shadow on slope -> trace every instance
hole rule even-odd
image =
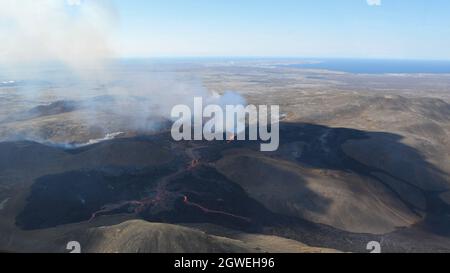
[[[222,153],[236,148],[259,149],[259,143],[245,141],[228,144],[223,142],[201,143],[185,142],[177,145],[198,145],[202,163],[194,168],[187,167],[171,166],[164,170],[139,171],[134,173],[127,170],[111,175],[101,170],[82,170],[50,175],[38,178],[33,186],[26,206],[16,219],[19,226],[26,229],[36,229],[89,220],[95,212],[100,210],[103,214],[111,214],[127,212],[148,220],[173,223],[190,222],[207,222],[243,230],[271,232],[296,239],[314,245],[321,245],[351,251],[365,251],[364,241],[381,238],[367,234],[353,234],[322,225],[313,224],[302,219],[283,216],[271,212],[262,204],[254,200],[238,185],[227,179],[209,165],[222,157]],[[450,207],[437,196],[442,192],[423,190],[408,180],[408,166],[404,166],[400,173],[394,174],[383,169],[366,165],[347,155],[341,146],[349,140],[362,140],[374,137],[388,141],[393,153],[401,149],[411,160],[422,166],[432,183],[445,184],[445,179],[440,177],[441,173],[431,165],[414,149],[400,142],[402,136],[380,132],[367,132],[351,129],[329,127],[310,124],[282,124],[280,132],[282,146],[294,142],[302,141],[307,144],[300,154],[293,156],[296,163],[321,169],[331,169],[354,173],[371,178],[381,183],[396,193],[395,189],[373,173],[381,173],[417,189],[426,197],[426,215],[423,223],[425,228],[442,235],[449,235],[450,225],[449,217]],[[420,209],[397,193],[398,198],[415,213],[419,213]],[[328,199],[323,198],[322,207],[317,210],[326,211]],[[285,156],[275,153],[264,154],[272,157]],[[83,157],[75,151],[71,151],[70,155]],[[161,134],[162,139],[170,138],[170,134]],[[105,207],[112,203],[125,205]],[[158,141],[158,137],[147,141]],[[84,147],[83,152],[90,148]]]

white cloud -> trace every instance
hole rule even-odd
[[[368,5],[371,6],[381,6],[381,0],[366,0]]]

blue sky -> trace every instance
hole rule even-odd
[[[115,38],[121,55],[128,56],[285,56],[379,58],[450,59],[450,0],[368,0],[381,5],[369,5],[366,0],[137,0],[130,1],[115,0],[120,20]]]
[[[309,57],[424,59],[450,60],[450,0],[444,0],[38,0],[0,0],[0,63],[8,63],[54,59],[76,66],[106,58],[124,57],[237,56]]]

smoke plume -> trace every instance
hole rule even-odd
[[[184,80],[170,71],[161,72],[153,66],[117,61],[112,41],[120,19],[111,1],[103,0],[0,0],[0,97],[10,109],[4,112],[19,112],[13,117],[0,115],[0,140],[22,138],[44,142],[69,143],[74,142],[86,142],[115,136],[117,132],[137,131],[142,132],[157,130],[164,118],[169,119],[171,107],[178,104],[193,105],[193,97],[202,97],[206,103],[217,103],[221,104],[240,103],[244,101],[238,94],[228,93],[221,97],[206,90],[202,85],[201,80]],[[46,118],[50,112],[56,119]],[[66,100],[71,100],[68,108]]]
[[[98,65],[101,61],[114,56],[109,39],[115,23],[118,19],[112,5],[106,1],[92,0],[79,1],[53,0],[0,0],[0,55],[1,65],[12,66],[25,63],[38,63],[52,61],[57,61],[73,69],[80,69],[87,66]]]

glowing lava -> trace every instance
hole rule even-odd
[[[187,168],[188,171],[192,170],[198,166],[199,166],[200,162],[198,159],[193,159],[190,164]]]
[[[229,134],[227,138],[227,143],[230,143],[234,141],[236,136],[235,134]]]
[[[184,172],[191,171],[200,165],[200,161],[197,156],[191,155],[192,161],[186,168],[182,168],[177,172],[162,179],[157,185],[155,190],[156,194],[153,198],[147,197],[140,200],[124,201],[117,204],[109,204],[104,206],[99,210],[93,213],[89,221],[91,221],[101,214],[111,213],[118,210],[126,208],[128,206],[132,207],[135,214],[139,214],[153,206],[160,205],[164,205],[167,199],[173,199],[171,197],[180,198],[178,197],[183,197],[183,203],[188,206],[194,207],[206,214],[213,214],[227,216],[247,222],[251,222],[250,218],[237,215],[223,211],[210,209],[197,203],[191,202],[186,194],[187,192],[171,192],[166,189],[167,185],[171,179]],[[229,141],[233,141],[236,135],[232,134],[228,139]],[[190,191],[188,193],[200,194]]]

